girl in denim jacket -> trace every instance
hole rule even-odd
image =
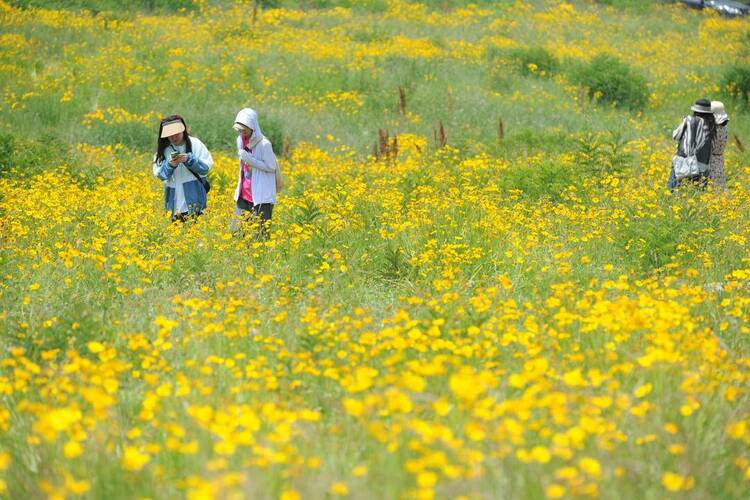
[[[160,121],[157,149],[153,162],[153,174],[164,182],[165,190],[165,210],[171,211],[173,220],[185,221],[190,216],[197,216],[205,210],[207,203],[207,196],[205,187],[207,175],[213,164],[213,160],[206,146],[197,138],[189,135],[184,119],[178,115],[172,115]]]

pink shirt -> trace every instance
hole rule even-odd
[[[240,197],[246,201],[252,203],[253,201],[251,186],[251,171],[249,165],[241,161],[242,169],[242,179],[240,191]],[[243,138],[242,139],[243,147],[246,147],[249,142],[249,138]]]

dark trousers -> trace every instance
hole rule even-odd
[[[252,213],[253,218],[257,219],[259,224],[258,236],[265,238],[268,237],[268,233],[274,205],[270,203],[254,204],[243,199],[239,198],[236,205],[241,210]]]
[[[174,222],[178,221],[184,223],[191,221],[195,221],[201,214],[201,212],[185,212],[183,213],[176,213],[171,216],[171,221]]]

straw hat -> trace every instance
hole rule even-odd
[[[724,104],[719,101],[711,101],[711,110],[714,115],[717,124],[725,124],[728,120],[728,116],[725,110]]]
[[[166,138],[179,133],[185,131],[185,126],[182,120],[177,119],[164,123],[162,127],[161,138]]]
[[[695,112],[708,114],[712,113],[711,106],[711,102],[706,99],[698,99],[695,103],[690,109]]]

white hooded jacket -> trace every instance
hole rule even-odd
[[[244,108],[237,114],[235,122],[254,130],[248,146],[252,153],[247,152],[243,148],[242,137],[237,136],[237,148],[240,161],[238,182],[234,194],[234,201],[239,200],[243,172],[242,167],[243,162],[251,167],[251,189],[254,204],[276,203],[276,173],[278,166],[271,142],[264,136],[258,122],[257,113],[249,108]]]

